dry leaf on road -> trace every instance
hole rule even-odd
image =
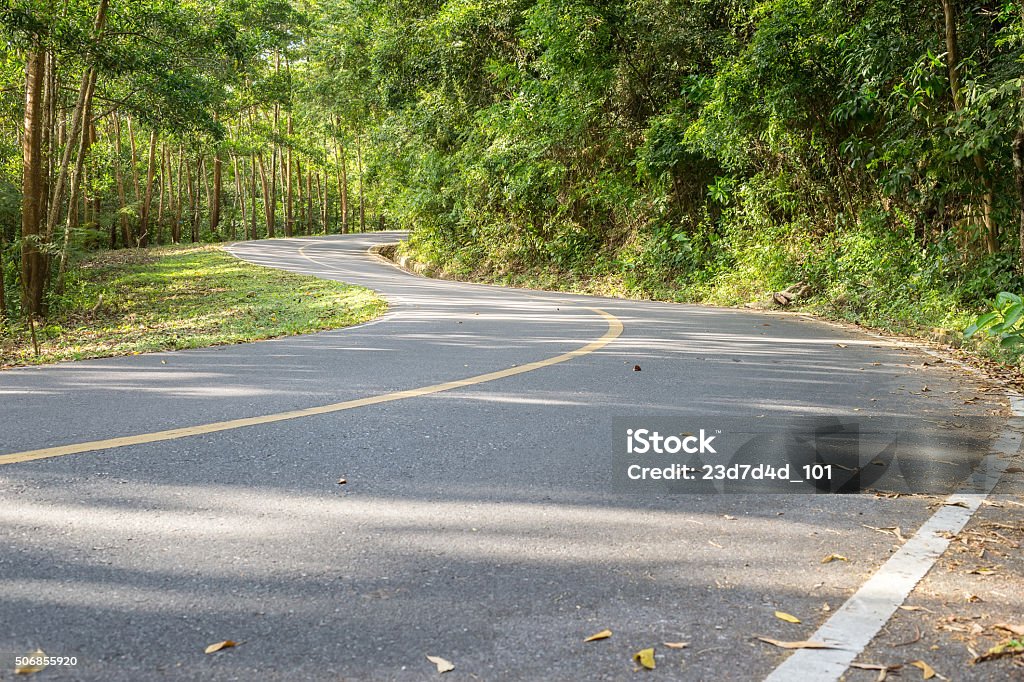
[[[633,660],[638,663],[643,667],[649,670],[655,669],[655,659],[654,648],[647,648],[637,652],[633,656]]]
[[[767,637],[762,637],[758,636],[757,639],[781,648],[790,649],[832,649],[839,648],[835,645],[821,642],[807,640],[801,641],[783,641]]]
[[[233,647],[237,646],[237,642],[230,640],[226,640],[209,645],[205,649],[205,654],[211,654],[224,649]]]
[[[979,567],[968,572],[969,574],[982,575],[993,575],[996,571],[996,567]]]
[[[1014,655],[1024,654],[1024,645],[1017,639],[1012,638],[1004,640],[988,650],[986,653],[976,657],[972,660],[972,664],[978,663]]]
[[[790,623],[799,624],[802,622],[800,619],[788,613],[780,611],[775,611],[774,613],[775,617],[779,619]]]
[[[829,563],[833,561],[849,561],[847,557],[839,554],[832,553],[823,558],[821,561],[822,564]]]
[[[669,648],[674,649],[682,649],[688,647],[688,642],[663,642],[663,645]]]
[[[24,675],[33,674],[41,671],[46,668],[46,665],[41,664],[24,664],[15,667],[14,674]],[[27,658],[42,658],[46,656],[45,651],[38,649],[24,656]]]
[[[875,664],[852,663],[850,667],[852,668],[875,671],[879,671],[875,682],[885,682],[888,678],[888,673],[893,672],[897,672],[902,668],[902,664],[896,664],[891,666]]]
[[[441,657],[428,655],[425,657],[435,665],[439,674],[445,673],[455,669],[455,665],[449,661]]]
[[[1024,625],[1004,623],[998,623],[991,626],[994,629],[998,629],[1005,630],[1013,634],[1020,636],[1024,636]]]
[[[919,668],[922,672],[922,679],[930,679],[936,676],[936,672],[929,664],[922,660],[917,660],[909,663],[909,665]]]
[[[600,640],[610,638],[612,635],[612,630],[606,629],[591,635],[583,640],[584,642],[588,642]]]

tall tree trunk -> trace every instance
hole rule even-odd
[[[946,59],[951,96],[955,113],[961,112],[964,105],[959,72],[960,64],[959,42],[956,19],[957,9],[955,0],[942,0],[944,15],[946,49]],[[998,226],[995,222],[993,214],[994,194],[993,180],[987,171],[984,160],[980,154],[973,154],[973,162],[979,173],[984,190],[981,205],[982,215],[983,237],[986,253],[995,254],[998,250]]]
[[[1013,162],[1018,202],[1018,238],[1019,254],[1018,269],[1024,275],[1024,128],[1018,130],[1013,143]],[[1024,99],[1024,85],[1020,96]]]
[[[204,192],[206,199],[206,204],[208,216],[212,206],[212,193],[210,183],[209,170],[205,155],[202,155],[198,165],[199,175],[202,179]],[[198,218],[201,217],[202,210],[201,203],[197,211],[197,226],[198,224]]]
[[[303,234],[305,229],[305,218],[306,214],[305,210],[304,195],[303,179],[301,158],[295,158],[295,165],[297,210],[296,221],[298,234]]]
[[[161,142],[159,154],[159,191],[155,238],[156,243],[160,244],[164,242],[164,227],[166,223],[166,211],[169,207],[169,183],[170,177],[165,168],[167,146],[165,142]]]
[[[6,297],[5,290],[5,274],[3,254],[6,246],[2,233],[0,233],[0,325],[5,324],[7,319]]]
[[[52,237],[64,205],[64,200],[73,156],[76,146],[79,150],[88,146],[87,140],[90,134],[89,128],[88,113],[97,75],[94,69],[90,68],[83,74],[78,97],[72,117],[71,128],[67,137],[62,158],[56,176],[50,198],[46,230],[48,238]],[[77,202],[79,196],[73,191],[68,200],[69,207]]]
[[[115,160],[114,167],[119,203],[119,219],[122,235],[123,247],[130,248],[133,244],[134,238],[131,231],[131,224],[125,212],[127,205],[122,166],[122,153],[120,120],[116,111],[113,115],[114,129],[113,133],[115,150]]]
[[[317,205],[319,208],[317,218],[321,223],[321,228],[323,228],[322,222],[323,216],[323,205],[324,205],[321,187],[321,182],[319,172],[311,169],[310,175],[315,176],[316,182],[316,197]]]
[[[139,246],[144,247],[148,245],[149,241],[149,222],[152,203],[153,187],[155,172],[155,158],[157,139],[157,133],[155,128],[151,131],[149,147],[147,173],[145,189],[145,195],[141,212],[140,223]]]
[[[186,180],[189,204],[189,223],[190,227],[189,232],[190,240],[193,244],[197,241],[196,236],[196,222],[198,198],[198,178],[194,179],[193,174],[191,160],[187,158],[185,162]]]
[[[329,233],[328,219],[329,215],[329,201],[328,190],[329,186],[327,173],[325,169],[323,180],[323,189],[321,195],[321,179],[319,173],[317,175],[317,184],[318,194],[321,198],[321,221],[324,234]]]
[[[170,148],[165,143],[162,147],[161,171],[165,180],[167,195],[167,203],[165,219],[168,229],[170,242],[174,242],[174,217],[176,213],[174,182],[172,161]]]
[[[247,236],[246,231],[247,219],[246,196],[243,190],[245,183],[237,154],[231,153],[234,174],[235,190],[235,194],[240,210],[243,233]],[[232,219],[231,238],[235,238],[234,222]]]
[[[274,143],[272,149],[272,156],[270,166],[270,181],[269,200],[268,223],[268,234],[271,238],[275,237],[276,227],[277,179],[278,144]]]
[[[222,178],[222,161],[219,150],[215,149],[213,156],[213,187],[210,208],[210,229],[213,234],[217,236],[221,217],[221,200],[223,179]]]
[[[348,217],[347,190],[347,165],[345,156],[346,154],[344,143],[338,140],[336,147],[336,154],[338,174],[337,180],[338,184],[338,193],[340,201],[341,223],[341,232],[344,234],[349,232]]]
[[[287,160],[282,156],[282,177],[285,182],[286,201],[285,204],[285,234],[290,237],[293,233],[293,216],[294,212],[293,195],[292,170],[292,164],[293,154],[291,144],[291,137],[293,134],[293,122],[290,110],[287,116],[287,132],[289,139],[289,145],[287,151]]]
[[[102,194],[98,191],[91,191],[95,189],[88,181],[88,164],[84,168],[82,176],[82,192],[90,207],[89,223],[93,229],[98,228],[102,211]],[[89,141],[85,151],[89,152],[98,141],[98,132],[94,121],[91,120],[91,107],[87,114],[89,137]]]
[[[131,157],[131,167],[134,190],[134,201],[137,207],[142,204],[142,193],[141,184],[138,172],[136,140],[131,115],[127,118]]]
[[[365,217],[365,203],[364,194],[363,171],[361,148],[361,140],[358,135],[356,139],[357,154],[358,174],[359,222],[360,232],[366,232]]]
[[[26,59],[23,150],[22,213],[22,267],[21,271],[22,291],[21,301],[24,313],[33,316],[41,315],[45,273],[45,258],[40,248],[44,219],[45,206],[44,187],[44,164],[42,151],[44,115],[43,93],[46,55],[41,46],[35,44]]]
[[[262,155],[256,155],[259,165],[261,185],[263,191],[264,211],[267,235],[270,239],[275,237],[275,217],[276,199],[273,179],[268,180],[266,168]],[[276,147],[275,145],[271,166],[271,174],[275,178],[274,168],[276,163]]]
[[[90,203],[87,197],[83,197],[80,213],[80,203],[77,199],[69,202],[67,218],[73,229],[77,229],[80,225],[80,216],[84,214],[84,221],[88,224],[90,220]],[[82,181],[87,184],[87,177],[83,168],[82,175]],[[85,139],[83,135],[82,140]]]
[[[306,179],[306,234],[310,236],[313,232],[313,223],[314,223],[312,187],[312,178],[314,171],[312,167],[307,170]]]
[[[47,50],[44,65],[41,158],[43,166],[42,197],[44,214],[43,219],[47,220],[53,192],[54,163],[57,149],[74,146],[75,141],[67,139],[67,114],[66,110],[63,117],[59,117],[57,107],[60,97],[57,76],[56,56]],[[46,229],[48,225],[45,221],[42,228],[45,233],[44,242],[49,244],[52,237],[52,230]],[[50,263],[49,257],[45,256],[44,265],[46,270],[45,279],[48,280]]]
[[[273,109],[273,132],[274,140],[272,144],[272,156],[270,166],[270,210],[268,214],[268,235],[273,239],[276,226],[277,176],[277,168],[279,149],[277,140],[279,136],[280,110],[280,104],[275,101]],[[274,54],[275,70],[275,75],[280,76],[280,52],[275,48]]]
[[[177,188],[175,206],[175,214],[174,223],[172,227],[172,239],[174,243],[180,243],[182,235],[182,225],[184,206],[184,197],[185,185],[183,182],[184,150],[182,145],[179,145],[177,166],[176,173],[176,182]]]
[[[256,161],[254,157],[251,161],[250,181],[251,189],[250,233],[250,239],[257,239],[257,210],[256,206],[257,202],[256,167]]]
[[[1013,163],[1015,174],[1015,181],[1018,198],[1019,222],[1018,226],[1019,270],[1024,275],[1024,122],[1022,122],[1013,143]],[[1024,107],[1024,81],[1020,88],[1020,105]],[[1024,26],[1024,4],[1020,9],[1020,18],[1022,26]]]
[[[70,203],[75,206],[79,194],[85,159],[93,138],[90,118],[90,109],[91,93],[90,98],[86,103],[83,114],[85,119],[75,166],[71,176]],[[65,223],[60,254],[56,288],[58,293],[63,292],[63,287],[70,247],[70,238],[74,221],[73,212],[69,211]]]

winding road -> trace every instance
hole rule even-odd
[[[77,656],[77,666],[47,669],[46,679],[159,680],[422,680],[438,677],[427,655],[443,657],[457,666],[443,680],[620,680],[634,677],[633,652],[655,646],[660,679],[764,679],[790,654],[756,639],[807,640],[881,568],[902,544],[883,528],[899,526],[907,539],[936,513],[933,498],[860,495],[643,495],[618,493],[610,483],[612,419],[632,415],[890,415],[925,421],[991,413],[998,405],[963,402],[978,380],[947,364],[922,366],[928,356],[899,344],[796,316],[500,288],[418,278],[366,254],[369,245],[397,240],[396,232],[236,243],[228,250],[249,262],[369,286],[389,299],[390,311],[379,320],[347,329],[249,344],[70,363],[0,372],[0,679],[10,678],[14,657],[40,647],[52,656]],[[228,638],[240,645],[208,656],[203,647]],[[607,627],[613,637],[586,644],[582,639]],[[776,610],[800,616],[798,625],[775,618]],[[873,635],[857,623],[837,631]],[[822,564],[832,552],[852,559]]]

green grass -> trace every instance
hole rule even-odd
[[[377,317],[385,311],[387,304],[369,289],[253,265],[239,260],[215,246],[191,246],[105,252],[78,265],[70,275],[63,295],[51,304],[51,317],[36,326],[40,354],[35,354],[29,328],[24,323],[8,326],[0,335],[0,363],[1,367],[238,343],[349,326]]]
[[[1021,349],[1005,349],[983,334],[965,340],[961,331],[990,306],[986,303],[1001,290],[1020,292],[1021,283],[1004,264],[992,264],[984,259],[967,265],[934,250],[926,252],[912,242],[914,237],[871,226],[834,233],[827,239],[809,236],[796,228],[770,238],[721,240],[715,244],[720,253],[704,253],[675,272],[643,249],[626,247],[615,253],[596,253],[570,267],[560,267],[552,261],[494,257],[472,251],[439,254],[432,244],[414,239],[401,245],[399,252],[437,268],[448,278],[530,288],[634,299],[740,307],[751,303],[770,308],[770,294],[802,281],[811,285],[811,294],[787,309],[854,324],[892,334],[914,337],[959,348],[982,361],[993,361],[1016,369],[1024,366]]]

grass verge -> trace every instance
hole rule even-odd
[[[1003,281],[990,276],[991,267],[979,267],[954,275],[936,268],[932,255],[911,244],[878,243],[884,239],[855,230],[835,237],[837,244],[824,246],[800,242],[802,235],[797,231],[774,242],[732,247],[726,267],[707,259],[697,259],[686,272],[674,272],[644,254],[643,248],[612,253],[597,252],[566,267],[538,257],[495,257],[472,247],[449,254],[441,253],[428,241],[414,238],[401,244],[397,251],[448,279],[621,298],[736,307],[772,308],[771,293],[802,281],[810,285],[811,294],[785,310],[854,325],[891,336],[924,342],[938,349],[945,349],[998,380],[1024,390],[1024,356],[1019,349],[1001,348],[996,338],[979,335],[966,340],[962,332],[986,307],[985,300],[1001,290],[1020,291],[1015,281]]]
[[[51,317],[35,326],[40,355],[35,354],[29,327],[22,322],[0,330],[0,367],[230,344],[351,326],[383,314],[387,304],[369,289],[249,264],[212,245],[109,251],[83,262],[69,275],[64,294],[51,304]]]

